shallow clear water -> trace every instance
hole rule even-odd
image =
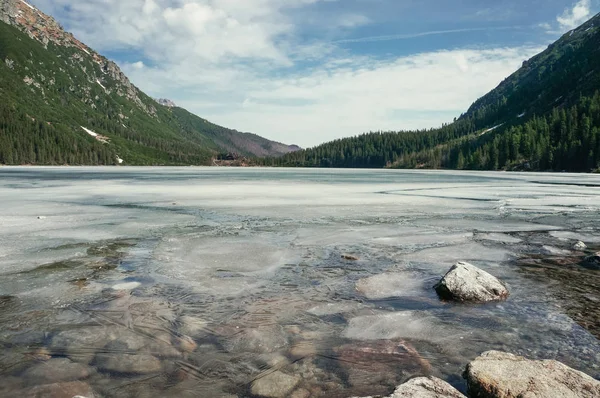
[[[498,349],[537,358],[558,359],[595,377],[600,377],[600,271],[581,266],[584,254],[570,250],[574,241],[583,240],[592,252],[600,248],[600,177],[591,175],[484,173],[423,171],[185,168],[0,168],[0,396],[32,393],[31,386],[80,380],[101,397],[243,397],[260,396],[265,388],[275,387],[281,396],[330,397],[383,394],[414,375],[433,374],[464,390],[461,373],[467,363],[485,350]],[[469,261],[506,281],[512,294],[507,302],[483,305],[462,305],[439,302],[432,287],[455,261]],[[343,255],[357,256],[358,261],[346,260]]]

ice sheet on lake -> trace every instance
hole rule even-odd
[[[415,297],[423,294],[425,287],[424,279],[421,275],[414,273],[407,272],[403,273],[386,273],[359,280],[356,284],[357,291],[369,299],[381,299],[395,297]]]

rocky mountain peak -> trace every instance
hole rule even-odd
[[[154,100],[161,105],[165,106],[169,108],[172,108],[177,106],[174,102],[168,99],[163,98],[159,98]]]
[[[82,52],[71,57],[82,64],[86,58],[99,66],[99,74],[92,70],[87,71],[89,82],[101,84],[109,94],[113,92],[132,101],[146,113],[152,116],[156,116],[156,110],[154,106],[145,104],[140,97],[140,92],[129,80],[116,64],[102,56],[77,39],[70,33],[65,31],[61,25],[52,17],[45,14],[24,0],[3,0],[0,4],[0,20],[19,29],[33,39],[42,43],[47,50],[50,43],[63,47],[72,48]]]

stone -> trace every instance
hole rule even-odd
[[[174,338],[174,346],[181,351],[190,353],[196,350],[198,347],[197,343],[190,337],[186,335],[182,335],[182,336]]]
[[[574,243],[572,247],[574,251],[584,251],[587,249],[587,245],[583,242],[581,241],[577,241],[579,242]]]
[[[598,252],[593,255],[591,255],[585,258],[584,263],[589,266],[598,267],[600,267],[600,252]]]
[[[90,368],[82,364],[73,362],[66,358],[55,358],[47,361],[38,363],[26,370],[23,374],[23,378],[31,385],[47,384],[52,383],[64,382],[81,380],[90,376],[92,372]]]
[[[345,254],[341,256],[342,258],[343,259],[349,261],[359,261],[359,258],[357,256]]]
[[[225,335],[223,345],[229,352],[238,352],[269,353],[276,352],[288,345],[287,337],[282,327],[275,325],[263,326],[255,328],[241,329],[236,328],[234,334],[228,333]]]
[[[100,326],[96,327],[83,327],[63,331],[57,334],[51,339],[50,350],[53,354],[65,355],[75,361],[87,364],[94,358],[95,352],[106,345],[113,337],[114,330]]]
[[[442,380],[435,377],[417,377],[399,386],[394,393],[384,398],[466,398],[466,397],[449,384]],[[372,397],[364,397],[367,398],[374,398]]]
[[[207,334],[208,324],[206,320],[192,316],[185,315],[178,318],[179,327],[179,331],[184,334],[192,336],[202,335]]]
[[[23,396],[30,398],[73,398],[77,396],[88,398],[95,398],[96,396],[90,386],[83,382],[75,381],[73,382],[47,384],[34,387],[27,390]]]
[[[99,369],[110,372],[114,372],[130,374],[148,374],[160,372],[162,368],[160,360],[152,355],[146,354],[126,354],[113,352],[109,354],[100,354],[96,356],[95,363]]]
[[[291,393],[301,380],[300,377],[286,374],[279,371],[275,371],[253,381],[251,388],[252,394],[262,397],[269,398],[281,398],[286,397]]]
[[[310,341],[298,341],[292,345],[289,351],[290,356],[294,358],[301,358],[313,356],[317,354],[317,349],[314,343]]]
[[[544,398],[548,397],[573,398],[587,398],[600,397],[600,382],[582,372],[573,369],[557,361],[551,360],[534,361],[508,353],[496,351],[487,351],[467,365],[464,376],[467,380],[469,396],[473,398]]]
[[[309,398],[311,395],[310,391],[309,391],[305,389],[301,388],[296,390],[290,395],[290,398]]]
[[[434,288],[441,299],[468,302],[479,302],[500,301],[505,299],[509,296],[509,292],[505,285],[495,277],[488,273],[466,262],[457,262]]]
[[[374,341],[358,342],[337,347],[333,350],[340,365],[346,371],[349,384],[356,389],[356,393],[364,393],[380,395],[389,393],[389,388],[395,386],[411,377],[428,375],[431,371],[431,364],[421,356],[409,342],[402,340],[378,340]]]

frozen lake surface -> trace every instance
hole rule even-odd
[[[467,363],[486,350],[497,349],[536,358],[557,359],[596,378],[600,378],[600,270],[581,265],[584,256],[600,249],[600,175],[492,173],[424,171],[190,168],[0,168],[0,174],[0,396],[21,396],[47,390],[52,383],[65,383],[74,388],[87,388],[102,397],[259,397],[277,391],[275,396],[326,397],[385,394],[414,375],[436,375],[465,391],[461,374]],[[431,288],[456,261],[468,261],[505,281],[512,293],[507,302],[479,305],[442,303]],[[579,239],[588,245],[586,253],[571,250]]]

